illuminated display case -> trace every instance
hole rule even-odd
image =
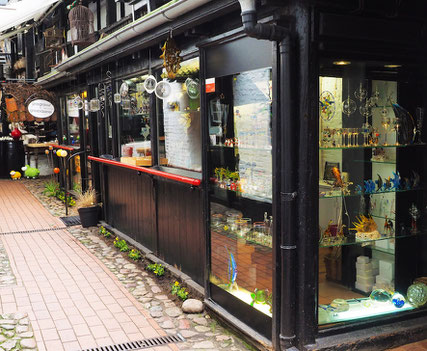
[[[422,158],[426,151],[423,132],[424,109],[419,84],[415,78],[416,68],[377,62],[341,62],[324,60],[321,64],[321,74],[319,81],[319,264],[318,325],[325,326],[340,322],[347,322],[421,308],[427,300],[425,281],[425,266],[418,255],[427,234],[425,226],[426,205],[425,200],[425,162]]]

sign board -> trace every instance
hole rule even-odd
[[[50,102],[46,100],[41,99],[38,99],[31,101],[28,106],[28,112],[33,116],[36,118],[46,118],[50,117],[54,113],[55,109],[53,104]]]

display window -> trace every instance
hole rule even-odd
[[[206,86],[206,92],[209,123],[209,181],[211,252],[211,267],[210,282],[268,317],[272,315],[272,232],[273,228],[272,205],[272,155],[271,132],[272,73],[271,68],[267,67],[214,78],[208,78]]]
[[[194,58],[180,63],[180,68],[176,73],[174,78],[169,78],[165,68],[162,72],[161,76],[154,89],[154,93],[156,96],[158,131],[159,165],[194,171],[201,171],[201,155],[202,151],[201,132],[200,93],[199,70],[199,58]]]
[[[74,94],[66,96],[66,116],[68,131],[68,135],[66,136],[67,140],[64,140],[64,143],[69,145],[76,146],[80,146],[79,122],[79,110],[84,108],[84,102],[82,98],[79,94]]]
[[[414,65],[385,62],[326,60],[321,61],[319,84],[319,259],[318,323],[322,326],[405,312],[425,307],[427,300],[426,274],[427,268],[422,252],[427,244],[425,213],[426,204],[425,197],[426,146],[424,142],[423,127],[426,100],[422,97],[425,87],[420,68]]]
[[[144,82],[149,75],[141,75],[121,81],[118,92],[114,96],[114,102],[119,105],[119,121],[121,156],[122,158],[131,158],[134,160],[139,161],[139,165],[152,166],[151,138],[150,117],[150,96],[144,87]]]

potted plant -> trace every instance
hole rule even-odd
[[[84,192],[79,192],[77,196],[76,202],[76,206],[80,217],[81,225],[86,228],[92,226],[96,226],[98,222],[99,206],[97,203],[95,189],[90,188]]]

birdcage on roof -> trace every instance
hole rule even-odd
[[[73,45],[87,45],[91,44],[95,42],[94,29],[94,17],[90,9],[82,5],[81,0],[78,5],[71,9],[68,16],[70,23],[70,29],[71,41]]]
[[[45,48],[48,49],[57,49],[61,47],[63,43],[64,33],[63,35],[63,30],[55,27],[56,26],[54,26],[45,30],[43,33],[45,40]]]

